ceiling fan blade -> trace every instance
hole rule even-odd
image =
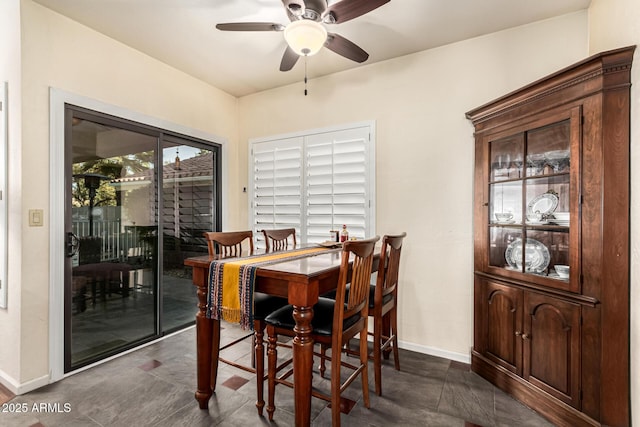
[[[342,23],[352,19],[356,18],[365,14],[389,2],[391,0],[342,0],[329,6],[327,13],[332,14],[335,21],[335,23]]]
[[[218,30],[227,31],[283,31],[285,27],[281,24],[276,23],[260,22],[244,22],[242,23],[225,23],[217,24],[216,27]]]
[[[369,56],[367,52],[349,40],[337,34],[329,33],[325,45],[329,49],[336,53],[354,61],[361,63],[367,60]]]
[[[280,71],[287,71],[291,70],[296,63],[299,57],[300,56],[294,52],[288,45],[282,57],[280,67]]]

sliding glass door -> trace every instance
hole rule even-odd
[[[154,339],[166,333],[193,324],[197,309],[195,289],[191,283],[190,270],[183,267],[185,257],[207,254],[207,249],[202,232],[219,228],[219,146],[174,135],[154,128],[74,107],[68,106],[66,110],[65,140],[66,206],[65,231],[67,235],[67,254],[65,266],[65,373]]]
[[[163,245],[162,258],[162,329],[170,332],[193,322],[196,311],[197,300],[191,278],[191,269],[184,266],[184,261],[187,257],[208,254],[203,232],[213,230],[212,225],[218,222],[216,209],[217,187],[213,184],[220,181],[214,175],[218,159],[217,152],[210,147],[187,145],[184,140],[167,136],[163,139],[162,162],[163,166],[162,183],[162,208],[161,212]]]

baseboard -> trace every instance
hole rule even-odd
[[[12,377],[4,372],[5,371],[0,370],[0,383],[13,393],[13,394],[18,395],[24,394],[49,384],[50,383],[50,379],[49,375],[45,375],[41,377],[36,378],[25,383],[21,383],[17,381]]]
[[[453,352],[429,346],[425,346],[416,344],[411,342],[399,341],[398,344],[399,348],[400,348],[420,353],[443,358],[463,363],[470,364],[471,362],[471,357],[470,353],[466,354]]]
[[[16,395],[17,393],[18,388],[18,384],[11,376],[7,375],[4,371],[0,370],[0,383],[9,390],[12,394]]]

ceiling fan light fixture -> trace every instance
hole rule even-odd
[[[310,56],[316,54],[323,46],[327,38],[327,32],[323,25],[311,20],[304,19],[295,21],[287,25],[284,31],[284,37],[290,48],[299,55],[304,56]]]

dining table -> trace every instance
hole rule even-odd
[[[294,329],[295,335],[292,342],[293,350],[293,369],[295,421],[295,426],[310,426],[313,356],[314,341],[311,335],[312,329],[313,307],[318,300],[319,296],[336,288],[339,276],[342,250],[329,248],[325,251],[315,252],[305,256],[261,266],[255,272],[255,291],[287,298],[289,303],[294,306],[293,315],[296,325]],[[194,395],[201,409],[207,409],[209,400],[215,390],[220,340],[220,321],[206,317],[209,267],[218,257],[210,255],[187,258],[183,263],[192,268],[192,282],[197,287],[198,309],[196,316],[197,368],[197,389]],[[378,246],[374,255],[374,266],[372,271],[376,271],[380,253]]]

